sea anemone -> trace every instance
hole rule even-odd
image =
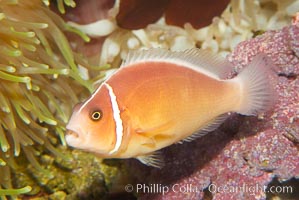
[[[13,195],[30,191],[29,186],[19,190],[13,190],[10,178],[11,169],[18,169],[19,165],[14,158],[23,154],[34,168],[44,171],[50,177],[51,173],[46,171],[39,165],[38,158],[41,146],[48,151],[55,155],[64,156],[54,147],[56,142],[53,136],[58,135],[62,144],[64,144],[64,127],[72,108],[74,104],[79,102],[81,97],[87,96],[92,89],[92,81],[89,76],[87,70],[90,72],[95,69],[88,66],[86,61],[79,55],[73,52],[67,39],[63,32],[73,32],[78,33],[87,41],[88,37],[65,24],[63,20],[42,3],[49,4],[49,1],[43,1],[38,0],[26,1],[2,0],[0,3],[0,197],[3,195]],[[65,12],[61,0],[57,4],[61,12]],[[67,5],[74,6],[74,2],[70,0],[64,0]]]

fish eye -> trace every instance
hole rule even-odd
[[[101,119],[102,115],[102,112],[99,110],[97,110],[93,112],[92,111],[91,118],[93,121],[97,121]]]

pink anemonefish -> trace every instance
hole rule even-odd
[[[182,141],[191,141],[196,138],[216,129],[226,118],[226,112],[236,112],[245,115],[255,115],[266,110],[273,105],[276,96],[272,79],[273,79],[272,65],[266,55],[262,54],[257,55],[249,65],[235,78],[224,80],[233,67],[226,60],[203,50],[192,49],[181,52],[175,52],[159,49],[150,49],[130,52],[127,58],[119,69],[99,86],[93,94],[84,102],[76,106],[67,126],[66,142],[70,146],[93,152],[104,158],[136,158],[145,164],[156,167],[163,167],[163,162],[157,150]]]

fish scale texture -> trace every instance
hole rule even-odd
[[[170,190],[164,194],[160,192],[142,190],[136,191],[141,199],[201,199],[205,198],[214,200],[239,199],[253,200],[258,199],[266,199],[266,194],[263,189],[276,177],[280,182],[294,178],[299,178],[299,148],[298,144],[299,138],[299,77],[299,26],[295,24],[276,31],[269,31],[253,39],[240,43],[227,58],[235,67],[235,71],[239,71],[249,63],[255,55],[262,52],[267,54],[277,66],[278,81],[276,87],[278,95],[278,101],[272,110],[257,117],[246,117],[234,114],[217,130],[193,142],[173,145],[163,150],[166,162],[166,166],[162,170],[146,167],[133,160],[126,162],[136,179],[136,184],[143,183],[147,185],[153,184],[166,187]]]

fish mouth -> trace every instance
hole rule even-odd
[[[66,133],[66,137],[68,137],[79,138],[79,134],[75,131],[71,130],[67,130]]]
[[[81,138],[79,132],[69,129],[68,128],[65,135],[65,139],[68,146],[77,147],[82,141],[82,136]]]

